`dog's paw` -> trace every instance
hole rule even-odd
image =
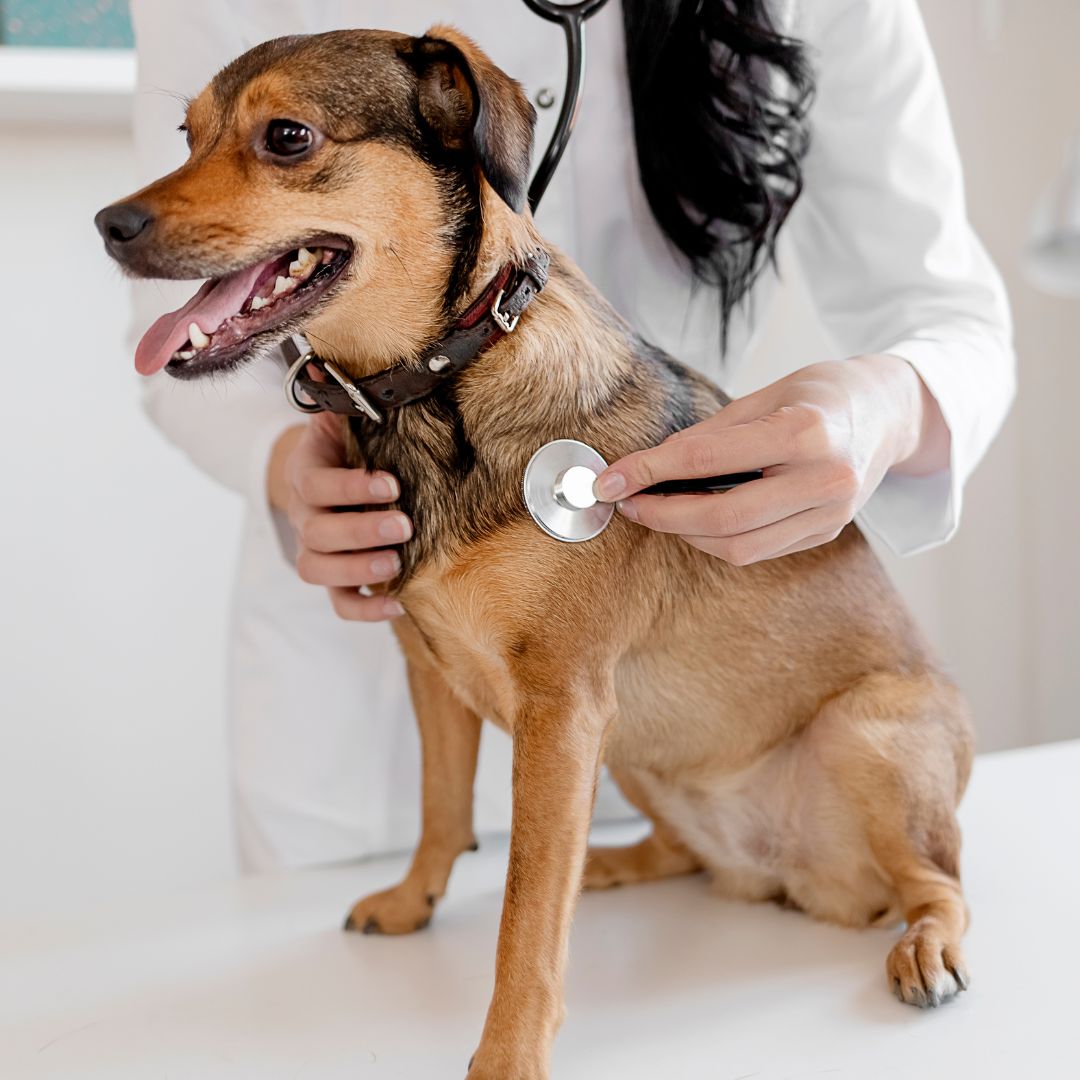
[[[887,975],[894,994],[903,1002],[923,1008],[938,1006],[968,988],[970,980],[959,945],[945,941],[939,931],[932,926],[923,926],[917,923],[909,929],[891,951],[886,964]]]
[[[357,902],[345,920],[344,929],[369,934],[381,934],[396,935],[409,933],[426,928],[432,918],[437,898],[431,895],[425,895],[404,883],[393,888],[371,895]]]
[[[653,834],[638,843],[623,847],[589,847],[583,874],[583,888],[590,890],[606,889],[621,885],[658,880],[674,876],[696,872],[701,867],[696,859],[686,851],[664,843]]]
[[[587,890],[600,890],[638,881],[638,873],[632,848],[604,847],[589,847],[583,873],[583,888]]]

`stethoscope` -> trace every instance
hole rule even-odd
[[[605,6],[608,0],[581,0],[575,3],[560,3],[555,0],[524,0],[525,4],[536,14],[544,19],[561,24],[566,38],[567,62],[566,88],[555,131],[532,181],[528,194],[530,208],[534,213],[563,155],[577,120],[584,80],[585,60],[584,23]]]
[[[530,459],[523,477],[523,501],[537,525],[550,536],[564,542],[580,542],[594,538],[607,527],[613,515],[614,505],[597,501],[592,488],[597,477],[608,465],[596,449],[576,440],[562,439],[544,444]],[[585,68],[584,22],[604,7],[608,0],[581,0],[575,3],[560,3],[555,0],[523,0],[534,13],[563,27],[567,49],[567,72],[566,89],[556,128],[529,188],[529,207],[534,213],[562,157],[578,118]],[[760,471],[663,482],[642,490],[641,494],[657,495],[722,492],[762,476]]]

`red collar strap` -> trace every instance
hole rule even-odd
[[[281,350],[290,366],[284,383],[288,402],[302,412],[326,411],[352,417],[366,417],[376,423],[384,422],[383,412],[423,399],[452,378],[505,335],[513,332],[522,313],[548,282],[549,255],[538,247],[523,266],[507,265],[457,321],[443,339],[412,362],[401,361],[377,373],[355,381],[331,361],[318,357],[302,337],[287,339]]]

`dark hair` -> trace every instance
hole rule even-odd
[[[776,236],[802,189],[801,162],[809,142],[807,116],[813,92],[813,79],[803,44],[776,31],[769,9],[771,0],[623,0],[627,61],[638,163],[642,183],[652,212],[666,236],[689,261],[695,278],[718,288],[724,340],[731,313],[774,253]]]

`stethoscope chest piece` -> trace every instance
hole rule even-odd
[[[598,502],[593,494],[593,482],[608,464],[595,449],[579,441],[564,439],[545,444],[531,458],[524,473],[523,486],[524,502],[532,517],[542,530],[555,539],[566,542],[580,542],[594,538],[608,525],[615,510],[612,504]]]

